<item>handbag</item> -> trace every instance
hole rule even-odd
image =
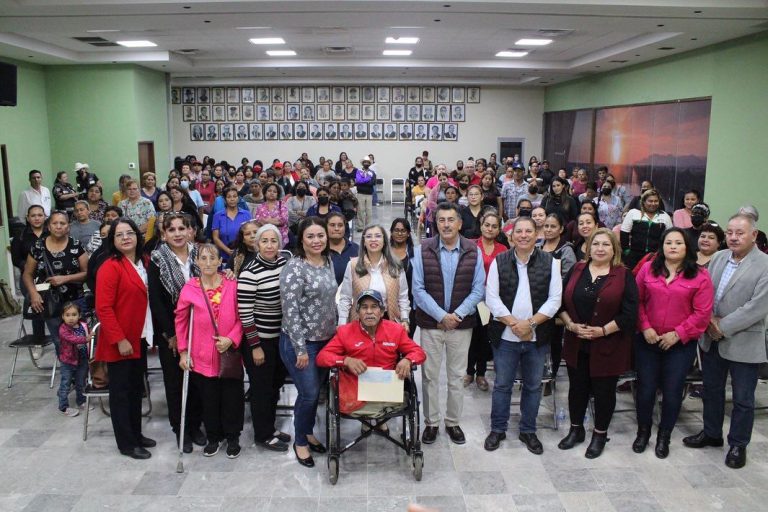
[[[218,377],[222,379],[235,379],[239,380],[243,378],[243,367],[240,352],[235,350],[234,346],[230,346],[225,352],[219,354],[219,368]],[[215,336],[219,336],[218,326],[215,320],[211,304],[201,278],[200,284],[212,325],[213,325]]]
[[[61,316],[63,305],[61,294],[57,287],[50,285],[47,290],[40,292],[43,300],[43,306],[44,308],[42,313],[45,318],[57,318]],[[51,277],[56,275],[47,256],[46,250],[44,247],[42,252],[44,264],[46,268],[46,273]]]

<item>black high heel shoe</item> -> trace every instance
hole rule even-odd
[[[606,443],[609,439],[607,437],[607,432],[603,433],[593,432],[592,439],[585,453],[585,457],[589,459],[594,459],[600,456],[604,449]]]
[[[308,457],[303,459],[298,455],[296,447],[296,445],[294,442],[293,446],[293,450],[295,454],[297,461],[303,466],[311,468],[315,466],[314,460],[313,459],[311,455]]]

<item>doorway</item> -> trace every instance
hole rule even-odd
[[[155,173],[154,141],[143,141],[138,143],[139,149],[139,176],[142,176],[144,173],[149,172]]]
[[[4,218],[0,209],[0,226],[4,226],[3,218],[11,219],[13,216],[13,203],[11,194],[10,170],[8,165],[7,148],[3,143],[0,147],[0,165],[2,165],[3,183],[4,190],[5,210],[6,214]]]
[[[497,158],[497,162],[503,162],[506,157],[511,157],[517,154],[520,156],[520,161],[523,162],[525,157],[524,152],[524,146],[525,138],[499,138],[498,141],[499,148]]]

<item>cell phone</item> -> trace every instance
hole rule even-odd
[[[50,290],[51,284],[47,282],[43,283],[39,283],[35,285],[36,291],[41,292]]]

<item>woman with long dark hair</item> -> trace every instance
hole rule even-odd
[[[638,430],[632,449],[637,453],[644,452],[651,434],[652,416],[658,388],[662,391],[661,418],[659,423],[655,453],[658,458],[666,458],[669,452],[670,437],[681,407],[685,378],[695,359],[698,338],[705,332],[712,314],[714,299],[713,285],[708,272],[698,265],[695,248],[681,228],[670,228],[663,233],[657,253],[653,260],[643,265],[636,278],[639,295],[638,327],[643,336],[635,338],[635,362],[638,378],[636,402]]]
[[[622,222],[620,236],[623,253],[623,259],[626,266],[631,269],[647,254],[658,250],[662,236],[665,230],[673,227],[672,221],[669,215],[661,209],[661,195],[654,189],[649,189],[640,196],[639,208],[629,210]]]
[[[63,210],[70,214],[74,208],[74,204],[77,199],[79,194],[68,180],[68,175],[66,171],[59,171],[56,175],[52,192],[55,200],[56,209]]]
[[[566,180],[558,176],[553,179],[546,194],[541,202],[541,206],[545,208],[547,214],[554,213],[559,214],[566,224],[575,219],[579,211],[577,200],[568,193],[569,184]]]
[[[391,240],[390,238],[391,245],[390,249],[394,258],[399,261],[402,268],[405,273],[408,286],[408,295],[410,307],[408,336],[412,339],[416,329],[415,316],[415,309],[413,306],[412,283],[412,269],[411,260],[414,254],[414,244],[411,235],[412,228],[410,222],[405,218],[395,218],[390,226]]]
[[[263,188],[263,193],[266,200],[258,206],[254,212],[253,218],[262,224],[270,223],[276,226],[280,230],[282,237],[282,243],[284,247],[289,244],[288,231],[289,213],[287,208],[281,199],[280,187],[276,183],[271,183]]]
[[[103,192],[102,187],[98,184],[94,184],[89,186],[86,193],[86,197],[89,207],[89,218],[90,218],[99,222],[103,221],[106,209],[109,205],[107,202],[103,200]]]
[[[143,237],[136,224],[130,219],[123,217],[113,223],[106,240],[106,246],[109,258],[100,266],[96,281],[96,312],[101,324],[95,356],[95,360],[107,362],[109,378],[109,403],[112,423],[118,448],[121,454],[137,459],[148,459],[152,455],[146,448],[155,446],[157,442],[142,435],[141,404],[144,388],[143,383],[145,368],[145,360],[142,356],[142,341],[154,336],[148,298],[147,273],[141,260]]]
[[[258,249],[256,234],[260,226],[255,220],[249,220],[240,225],[237,236],[234,249],[232,256],[226,264],[226,268],[231,269],[236,277],[238,276],[244,267],[256,256]]]
[[[226,208],[214,214],[212,224],[212,237],[214,244],[219,250],[225,263],[227,262],[234,251],[233,243],[237,238],[240,226],[251,219],[250,212],[239,208],[238,204],[240,199],[236,189],[232,187],[225,189],[224,195],[226,202]]]

